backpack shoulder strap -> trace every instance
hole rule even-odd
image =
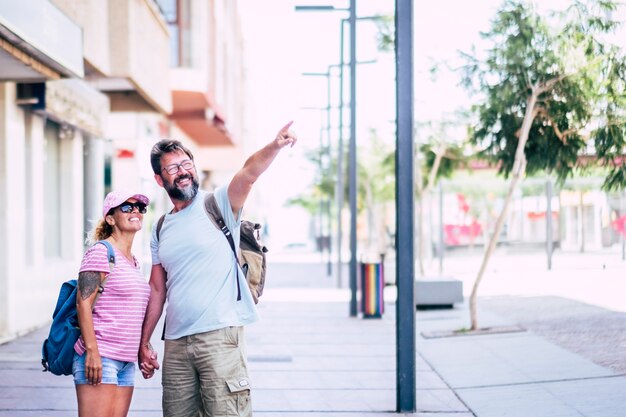
[[[205,210],[213,223],[222,231],[222,227],[226,227],[221,211],[217,203],[214,193],[208,193],[205,198],[204,202],[205,206]]]
[[[209,217],[213,222],[223,233],[226,237],[229,243],[234,254],[236,259],[238,258],[237,253],[232,235],[223,218],[215,197],[213,193],[209,193],[205,199],[205,209]]]
[[[159,219],[157,223],[156,230],[156,236],[157,242],[159,241],[161,228],[162,228],[165,218],[165,214],[163,214]]]
[[[104,245],[107,249],[107,258],[109,263],[109,267],[111,271],[114,267],[116,261],[114,248],[112,246],[109,241],[103,240],[101,240],[95,243],[99,244],[97,243]]]
[[[231,232],[225,223],[223,217],[216,200],[214,193],[209,193],[205,198],[205,209],[208,216],[216,226],[220,229],[227,239],[235,258],[237,278],[237,289],[238,293],[237,297],[237,301],[241,300],[241,293],[239,283],[239,279],[238,256],[233,237]]]
[[[115,253],[114,249],[110,242],[105,240],[101,240],[95,243],[104,245],[107,249],[107,257],[110,271],[113,271],[115,264],[116,260]],[[108,278],[108,274],[104,279],[99,286],[99,289],[96,295],[94,302],[94,307],[100,295],[104,290],[105,285]]]

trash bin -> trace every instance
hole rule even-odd
[[[363,318],[381,318],[384,311],[384,271],[383,262],[378,263],[360,263],[361,291],[361,310]]]

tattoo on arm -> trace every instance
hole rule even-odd
[[[78,286],[82,300],[89,298],[99,287],[100,283],[100,272],[88,271],[83,272],[79,273],[78,282]]]

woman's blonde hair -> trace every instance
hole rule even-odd
[[[113,226],[107,223],[105,219],[103,218],[98,221],[98,222],[93,230],[89,232],[87,239],[87,243],[91,245],[101,240],[104,240],[111,236],[113,232]]]

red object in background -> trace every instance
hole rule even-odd
[[[158,122],[159,137],[162,138],[166,138],[170,136],[169,131],[170,131],[169,126],[165,121],[162,120]]]
[[[535,220],[542,219],[546,217],[546,213],[547,212],[544,211],[540,212],[529,212],[528,211],[527,216],[529,220]],[[554,218],[558,218],[558,212],[552,212],[552,217]]]
[[[612,222],[612,224],[613,228],[617,231],[624,236],[626,236],[626,215],[624,215]]]
[[[536,220],[541,219],[546,217],[546,212],[528,212],[527,215],[528,219],[531,220]]]
[[[469,245],[482,233],[482,227],[475,219],[470,225],[444,225],[444,241],[446,246],[452,246]]]
[[[117,158],[123,159],[124,158],[132,158],[135,156],[134,151],[127,149],[118,149],[117,152]]]
[[[461,210],[464,213],[468,213],[470,208],[463,194],[459,193],[457,195],[458,206],[460,211]]]

